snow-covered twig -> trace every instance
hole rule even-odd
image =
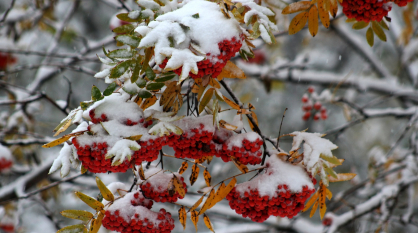
[[[6,20],[7,16],[11,10],[13,8],[16,1],[17,0],[12,0],[12,1],[9,7],[4,13],[2,19],[1,18],[0,23],[2,23]]]
[[[0,72],[0,77],[5,75],[7,74],[11,74],[23,71],[24,70],[37,69],[43,67],[56,67],[60,69],[67,69],[76,71],[84,73],[89,75],[90,76],[94,76],[97,72],[85,67],[80,66],[76,66],[63,63],[41,63],[43,64],[39,64],[25,65],[19,66],[14,69],[9,70]]]
[[[16,145],[26,145],[41,144],[45,144],[50,142],[54,140],[54,138],[41,138],[43,139],[37,138],[32,138],[30,139],[23,139],[5,140],[1,140],[0,143],[3,145],[9,146]]]
[[[0,49],[0,52],[4,53],[19,54],[27,55],[42,56],[46,56],[60,58],[75,59],[81,61],[100,62],[96,56],[92,57],[83,57],[82,55],[75,53],[62,53],[50,54],[48,55],[47,53],[39,51],[24,50],[14,49]]]
[[[386,156],[387,157],[389,157],[395,149],[400,143],[404,137],[405,137],[407,133],[415,123],[418,119],[418,111],[415,112],[415,113],[410,119],[402,133],[398,139],[395,143],[390,149],[387,153]]]

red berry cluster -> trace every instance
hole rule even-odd
[[[249,61],[246,62],[251,63],[258,64],[262,64],[266,61],[266,57],[264,52],[260,50],[255,50],[254,53],[254,57],[247,60]]]
[[[240,162],[245,165],[249,164],[254,165],[261,163],[262,158],[262,154],[261,147],[263,145],[263,141],[259,136],[255,141],[250,141],[244,137],[250,134],[256,134],[254,133],[245,133],[247,134],[242,134],[234,136],[223,145],[222,150],[222,154],[227,155],[229,160],[232,156],[233,157]],[[241,145],[235,145],[235,138],[238,137],[243,140],[239,141]],[[220,157],[225,161],[225,155]]]
[[[173,178],[172,174],[163,173],[159,173],[159,174],[152,176],[140,185],[142,192],[147,198],[151,198],[153,200],[157,202],[175,202],[179,199],[177,198],[183,199],[183,198],[177,191],[174,193],[170,193],[168,189],[169,183],[169,181]],[[181,183],[182,184],[185,191],[186,193],[187,191],[186,184],[183,177],[180,177]],[[163,180],[168,182],[158,182]],[[158,183],[158,186],[154,184]],[[164,178],[160,176],[165,176]]]
[[[15,232],[15,229],[13,224],[0,224],[0,229],[5,232],[7,233],[11,233]]]
[[[266,195],[262,196],[259,193],[256,189],[249,192],[245,192],[244,195],[236,191],[235,187],[226,197],[229,202],[230,207],[236,211],[236,213],[240,214],[244,217],[248,217],[254,221],[259,222],[263,222],[270,216],[276,216],[292,218],[298,214],[304,207],[305,202],[315,191],[315,189],[310,189],[306,186],[304,186],[302,192],[292,193],[287,187],[287,185],[277,185],[276,197],[270,197]]]
[[[1,157],[0,160],[0,171],[4,169],[7,169],[11,167],[13,163],[13,161],[8,159],[4,157]]]
[[[125,161],[121,164],[117,166],[112,166],[112,159],[105,159],[105,155],[107,154],[108,146],[107,142],[95,142],[90,145],[83,145],[85,146],[80,145],[79,140],[83,140],[83,137],[93,137],[95,136],[84,135],[77,138],[73,138],[72,141],[73,144],[76,148],[79,160],[81,161],[83,166],[90,171],[94,173],[105,173],[109,171],[114,172],[126,172],[129,168],[131,166],[129,161]]]
[[[371,21],[382,21],[383,17],[387,16],[392,7],[388,0],[344,0],[341,4],[343,8],[343,13],[349,18],[354,18],[358,21],[370,22]]]
[[[204,157],[213,155],[212,151],[214,150],[213,146],[211,147],[210,143],[213,137],[213,132],[204,129],[205,125],[201,123],[198,128],[194,128],[190,130],[190,133],[185,131],[182,135],[170,134],[167,138],[167,145],[173,148],[175,152],[175,156],[178,158],[186,158],[199,159]]]
[[[106,228],[110,230],[121,232],[144,233],[170,233],[174,228],[174,221],[169,213],[165,209],[161,209],[158,213],[151,211],[152,201],[146,199],[138,192],[133,193],[129,193],[114,202],[105,213],[105,215],[102,221],[102,225]]]
[[[393,2],[399,6],[399,7],[403,7],[407,5],[409,2],[413,2],[413,0],[392,0],[392,2]]]
[[[302,119],[306,121],[310,119],[311,115],[316,122],[320,119],[325,120],[329,117],[328,116],[326,107],[322,105],[320,101],[315,101],[315,104],[312,99],[308,94],[304,94],[301,100],[303,104],[302,109],[305,112],[302,118]],[[311,94],[315,92],[314,88],[313,87],[309,87],[308,89],[308,93]]]
[[[242,41],[234,37],[230,40],[224,40],[218,43],[218,45],[220,52],[219,56],[214,56],[209,53],[206,54],[207,59],[204,60],[197,63],[198,69],[198,74],[189,73],[189,76],[194,79],[201,78],[206,75],[211,75],[212,78],[216,78],[221,72],[228,60],[235,56],[235,55],[240,49],[242,45]],[[163,69],[166,67],[168,59],[165,59],[159,66]],[[172,71],[181,76],[182,67]]]
[[[10,54],[6,53],[0,53],[0,70],[4,70],[6,69],[8,65],[12,65],[12,64],[16,63],[17,59]]]

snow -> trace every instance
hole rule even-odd
[[[0,159],[4,159],[9,161],[13,159],[13,157],[11,151],[6,147],[1,144],[0,145]]]
[[[153,1],[145,0],[138,0],[137,3],[137,4],[143,8],[153,10],[155,11],[160,9],[160,5]]]
[[[234,135],[228,139],[225,143],[228,147],[229,150],[232,150],[233,147],[243,147],[242,142],[244,141],[242,140],[247,140],[250,142],[255,142],[257,139],[262,140],[258,133],[253,132],[249,132],[249,133],[238,134]]]
[[[117,141],[114,146],[110,149],[106,155],[105,159],[108,159],[114,157],[112,161],[112,165],[116,166],[123,163],[126,158],[129,162],[131,159],[131,157],[133,153],[141,148],[139,144],[136,141],[124,139],[120,139],[122,140]]]
[[[61,172],[60,173],[61,177],[64,177],[68,175],[70,171],[71,165],[73,168],[77,168],[79,164],[79,163],[76,152],[74,155],[74,146],[64,143],[63,147],[60,151],[59,155],[54,161],[50,169],[48,174],[54,173],[56,171],[61,168]]]
[[[211,115],[205,115],[207,116],[194,117],[192,116],[186,117],[178,121],[172,123],[177,126],[183,130],[183,132],[188,134],[188,137],[192,137],[195,133],[190,130],[195,129],[200,129],[201,124],[203,126],[202,130],[207,131],[211,132],[209,133],[213,133],[215,132],[215,128],[213,124],[213,116]]]
[[[104,78],[110,75],[110,69],[105,69],[99,72],[94,75],[95,78]]]
[[[160,192],[166,191],[171,180],[174,176],[174,175],[178,178],[180,179],[181,175],[180,174],[176,172],[170,173],[164,173],[164,171],[160,168],[155,167],[151,167],[144,172],[144,173],[146,180],[144,180],[138,179],[138,184],[145,183],[149,183],[151,186],[153,190]]]
[[[268,167],[263,172],[253,179],[249,181],[236,185],[236,191],[240,193],[243,197],[245,192],[249,192],[251,190],[258,190],[260,196],[276,197],[278,189],[277,190],[278,185],[282,185],[286,184],[291,192],[300,192],[303,190],[303,186],[307,186],[310,190],[314,188],[313,184],[307,173],[302,166],[298,165],[293,165],[289,163],[282,161],[278,156],[274,156],[276,153],[271,152],[272,156],[268,158],[266,163]],[[283,188],[279,191],[287,192]]]

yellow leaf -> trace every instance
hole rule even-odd
[[[205,181],[207,186],[209,187],[211,186],[210,182],[211,184],[211,176],[208,170],[207,169],[206,167],[203,173]]]
[[[99,212],[97,219],[94,219],[91,224],[90,227],[90,233],[97,233],[99,230],[102,224],[102,220],[104,217],[104,216],[103,212]]]
[[[139,141],[142,137],[144,135],[133,135],[135,136],[131,136],[124,138],[126,139],[135,141]]]
[[[200,157],[202,158],[196,159],[194,161],[195,163],[202,164],[204,161],[205,163],[206,158],[204,157]]]
[[[213,95],[215,89],[213,88],[211,88],[207,90],[204,95],[200,101],[199,106],[199,113],[201,113],[204,109],[211,99]]]
[[[143,110],[144,110],[150,107],[156,103],[157,99],[158,98],[154,95],[150,98],[145,99],[145,100],[142,105],[141,108]]]
[[[225,78],[232,78],[245,79],[246,77],[244,72],[232,62],[230,61],[228,61],[222,71],[218,76],[218,77]],[[219,81],[219,78],[218,79]]]
[[[334,164],[330,164],[330,166],[328,167],[333,168],[339,166],[339,165]],[[341,164],[346,160],[343,159],[338,159],[340,164]]]
[[[324,26],[324,27],[329,28],[330,24],[329,12],[326,9],[325,1],[329,1],[327,0],[318,0],[318,6],[319,14],[321,21]]]
[[[329,11],[330,13],[333,17],[334,18],[335,18],[338,11],[338,5],[337,0],[330,0],[330,7]]]
[[[234,158],[233,161],[237,168],[243,173],[247,173],[249,170],[247,166],[243,164],[239,161]]]
[[[221,190],[220,197],[219,197],[221,200],[225,198],[235,186],[235,185],[237,181],[238,180],[234,177],[225,188]]]
[[[214,156],[207,156],[206,159],[207,164],[210,164]]]
[[[98,211],[103,210],[104,206],[102,203],[91,197],[83,193],[76,191],[75,193],[77,197],[88,205],[92,208]]]
[[[337,178],[335,178],[331,176],[329,176],[329,182],[334,182],[347,181],[352,179],[357,175],[353,173],[340,173],[335,175],[337,175]]]
[[[222,197],[222,193],[223,191],[226,187],[225,183],[222,181],[220,186],[217,191],[215,197],[215,201],[216,203],[222,200],[225,197]]]
[[[326,191],[327,189],[324,184],[323,185],[322,182],[320,184],[319,197],[320,214],[321,220],[324,216],[327,208],[326,207],[325,201],[326,199]]]
[[[317,209],[319,203],[319,199],[318,199],[313,206],[311,211],[310,214],[310,218],[313,216]]]
[[[326,190],[326,195],[329,201],[332,197],[332,193],[327,187]]]
[[[186,215],[187,217],[186,211],[184,206],[182,206],[178,211],[179,216],[179,220],[182,225],[183,225],[183,229],[185,230],[186,226]]]
[[[190,176],[190,181],[191,185],[193,185],[197,179],[199,175],[199,168],[197,164],[194,164],[192,167],[192,172]]]
[[[251,112],[251,115],[257,126],[258,126],[258,120],[257,116],[255,112]],[[256,130],[254,126],[248,117],[247,117],[250,127],[255,133],[256,131]]]
[[[87,211],[81,210],[65,210],[61,212],[60,212],[63,217],[74,219],[84,221],[88,221],[94,217],[95,216],[91,213]]]
[[[81,166],[81,174],[83,174],[87,172],[88,171],[87,168],[85,168],[82,164]]]
[[[149,66],[149,62],[153,54],[153,50],[154,51],[153,47],[150,47],[145,49],[145,59],[144,59],[142,68],[140,72],[140,73],[144,73],[145,71]]]
[[[160,98],[160,106],[162,106],[168,101],[170,96],[174,93],[175,93],[176,89],[177,83],[176,81],[171,81],[173,82],[169,82],[166,86],[166,88],[162,94]]]
[[[315,192],[315,195],[314,193],[308,202],[307,202],[303,210],[303,212],[307,211],[315,202],[318,198],[319,193],[317,192]]]
[[[216,89],[220,89],[221,87],[217,80],[213,78],[210,78],[209,83],[209,85],[215,87]]]
[[[309,13],[307,12],[301,12],[293,18],[289,26],[289,35],[292,35],[296,33],[302,29],[303,29],[308,19]]]
[[[213,232],[215,232],[213,228],[212,224],[209,218],[205,213],[203,216],[204,222],[207,228]]]
[[[142,165],[143,164],[141,164],[138,170],[138,173],[141,180],[146,180],[144,172]]]
[[[99,189],[104,199],[111,202],[114,201],[114,195],[112,193],[100,179],[99,177],[96,177],[96,182]]]
[[[199,86],[197,84],[193,84],[191,92],[197,94],[199,91]]]
[[[203,94],[206,89],[206,86],[200,85],[199,84],[199,89],[197,95],[198,93],[197,98],[199,100],[200,100]]]
[[[194,210],[202,203],[204,196],[202,196],[189,210],[189,212]]]
[[[74,225],[68,226],[63,228],[56,232],[59,233],[68,233],[83,232],[87,230],[83,224],[77,224],[79,225]]]
[[[71,126],[72,119],[68,119],[64,122],[63,123],[65,124],[61,124],[58,126],[61,126],[58,130],[54,135],[54,137],[58,136],[59,134],[63,132],[70,126]]]
[[[368,29],[366,33],[366,37],[368,44],[372,47],[374,44],[374,33],[371,27],[369,28]]]
[[[359,30],[364,28],[368,26],[369,24],[369,22],[359,21],[361,22],[357,22],[353,24],[352,28],[356,30]]]
[[[197,225],[199,216],[197,211],[191,211],[191,219],[196,229],[196,233],[198,230]]]
[[[178,173],[181,174],[182,174],[187,170],[188,166],[188,165],[187,161],[184,161],[179,169]]]
[[[290,14],[301,11],[309,9],[310,5],[311,7],[311,2],[309,1],[301,1],[297,2],[290,4],[282,10],[282,14]]]
[[[174,175],[173,180],[173,184],[177,192],[178,192],[181,197],[184,197],[185,195],[185,190],[182,183],[177,176]]]
[[[379,23],[375,22],[377,21],[372,21],[372,28],[374,32],[380,40],[385,41],[387,40],[386,36],[382,28]]]
[[[313,37],[315,37],[318,31],[319,22],[318,19],[318,11],[316,6],[314,5],[309,11],[309,20],[308,25],[310,33]]]
[[[42,147],[45,148],[49,148],[59,145],[63,143],[72,137],[72,135],[68,134],[70,135],[66,135],[59,138],[53,141],[43,145]]]
[[[224,101],[231,107],[234,109],[239,110],[240,110],[240,106],[233,101],[228,98],[224,96],[223,97]]]
[[[232,131],[237,129],[239,127],[230,124],[223,120],[220,120],[219,122],[219,126],[228,130]]]
[[[215,193],[214,189],[211,189],[211,191],[205,202],[199,212],[199,215],[203,214],[206,210],[210,208],[210,206],[214,206],[212,205],[213,203],[211,202],[213,202],[215,197]]]

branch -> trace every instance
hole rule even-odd
[[[45,144],[50,142],[54,140],[54,138],[44,138],[42,139],[38,138],[34,138],[32,139],[24,139],[6,140],[1,140],[0,142],[1,144],[6,146],[19,145],[26,145],[41,144]]]
[[[7,9],[3,15],[2,19],[0,20],[0,24],[4,22],[5,22],[5,21],[7,17],[7,16],[11,10],[14,6],[16,0],[12,0],[12,1],[9,8]]]

